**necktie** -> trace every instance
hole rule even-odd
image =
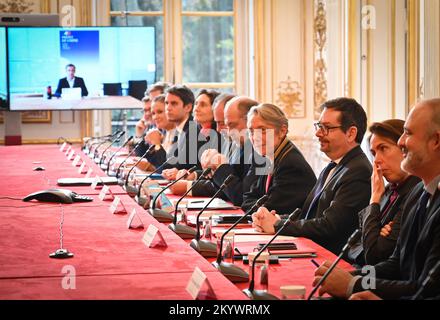
[[[305,216],[305,219],[311,219],[315,217],[316,212],[314,212],[317,204],[324,188],[326,180],[332,169],[333,169],[338,165],[334,162],[330,162],[327,166],[322,172],[317,182],[316,189],[315,187],[314,197],[310,204],[310,205]]]
[[[393,205],[397,199],[399,194],[398,195],[397,189],[397,185],[393,184],[391,186],[390,184],[390,189],[391,193],[389,197],[388,201],[386,205],[382,211],[382,219],[386,217],[388,214]]]
[[[420,232],[424,226],[426,211],[427,213],[427,206],[429,199],[431,195],[425,190],[421,196],[418,202],[417,208],[415,214],[413,225],[411,226],[410,233],[406,250],[406,252],[413,254]]]

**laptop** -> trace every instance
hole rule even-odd
[[[62,91],[61,98],[65,100],[79,100],[82,98],[81,93],[81,88],[62,88]]]

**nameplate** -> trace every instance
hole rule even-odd
[[[88,179],[91,178],[93,171],[93,169],[91,168],[89,168],[85,177],[86,178]]]
[[[216,296],[212,287],[205,273],[204,273],[197,267],[196,267],[187,285],[186,290],[191,296],[195,300],[216,300]]]
[[[166,242],[161,233],[156,226],[152,225],[150,225],[144,235],[142,240],[145,245],[150,248],[155,247],[167,247],[167,246]]]
[[[118,214],[127,213],[126,209],[120,198],[117,196],[116,195],[109,209],[112,214]],[[118,207],[120,207],[122,208],[118,210]]]
[[[79,168],[78,172],[79,174],[83,174],[84,172],[85,167],[86,163],[84,160]]]
[[[77,155],[73,161],[72,164],[73,168],[74,167],[78,166],[80,161],[81,161],[81,159],[80,155]]]
[[[137,213],[135,208],[134,207],[127,221],[127,228],[130,229],[139,229],[143,228],[144,225],[141,219]]]
[[[67,144],[68,143],[64,142],[61,147],[60,150],[62,152],[64,152],[65,148],[66,148]]]
[[[96,176],[91,185],[92,190],[96,190],[97,187],[100,181],[100,180],[99,176]]]
[[[103,201],[109,193],[111,195],[110,187],[108,185],[104,185],[99,195],[99,199],[102,201]]]
[[[72,148],[71,144],[67,150],[66,150],[65,154],[66,156],[71,152]]]
[[[75,154],[75,151],[73,150],[72,149],[67,158],[70,162],[72,160]]]

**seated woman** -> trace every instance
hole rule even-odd
[[[409,175],[400,168],[403,160],[403,153],[397,144],[404,131],[404,120],[388,120],[380,123],[375,123],[369,128],[371,135],[369,140],[371,152],[374,157],[373,175],[371,181],[372,194],[369,206],[359,213],[360,226],[362,230],[362,240],[350,250],[349,256],[358,266],[369,265],[375,265],[387,259],[393,253],[400,231],[401,214],[406,198],[416,185],[420,182],[419,178]],[[385,186],[383,178],[387,180],[389,185]]]
[[[259,168],[255,173],[258,177],[251,187],[249,191],[243,195],[243,200],[242,209],[247,212],[263,195],[270,195],[265,205],[268,210],[274,210],[280,212],[291,212],[297,208],[301,208],[306,198],[316,182],[316,178],[312,169],[296,146],[287,138],[288,128],[288,120],[283,111],[276,106],[271,104],[262,104],[251,109],[248,115],[248,129],[251,142],[256,152],[262,156],[266,157],[270,163],[270,168]]]
[[[154,144],[155,148],[151,153],[147,154],[146,159],[139,164],[139,168],[146,170],[151,163],[156,168],[163,164],[161,153],[167,153],[172,146],[175,135],[175,123],[168,121],[165,111],[165,95],[159,95],[153,99],[152,108],[152,120],[156,128],[148,131],[145,137],[145,143],[150,146]]]

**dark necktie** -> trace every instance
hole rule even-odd
[[[397,199],[399,195],[397,191],[397,185],[395,184],[391,184],[390,187],[391,195],[390,193],[389,198],[387,203],[382,211],[382,216],[381,214],[382,219],[386,217],[389,213],[390,210],[394,204]]]
[[[410,236],[408,240],[408,248],[405,250],[410,253],[413,252],[418,239],[420,233],[424,225],[426,212],[427,212],[427,206],[429,199],[431,195],[425,190],[422,194],[418,202],[418,203],[414,218],[413,223],[410,230]]]
[[[316,213],[315,208],[318,202],[324,188],[326,180],[330,173],[332,169],[333,169],[338,165],[334,162],[330,162],[327,166],[322,172],[317,182],[316,189],[315,187],[314,197],[310,204],[310,205],[305,216],[305,219],[313,219]]]

